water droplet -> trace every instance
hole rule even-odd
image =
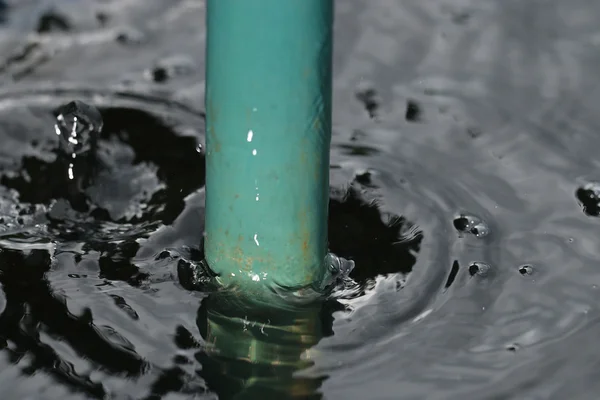
[[[90,154],[95,150],[98,137],[103,125],[102,117],[99,111],[94,107],[80,101],[76,100],[62,106],[57,109],[57,113],[56,122],[54,126],[55,132],[59,137],[59,150],[62,156],[69,159],[67,172],[69,180],[74,180],[74,160],[79,156]]]
[[[98,22],[100,26],[105,26],[110,18],[109,14],[105,13],[107,12],[100,11],[96,13],[96,19]]]
[[[157,255],[155,259],[156,261],[169,258],[173,256],[171,254],[169,250],[163,250],[162,252]]]
[[[406,284],[406,280],[405,279],[401,279],[395,282],[395,290],[398,291],[399,291],[404,288]]]
[[[420,105],[414,100],[408,100],[407,103],[406,111],[405,115],[405,119],[410,122],[417,122],[421,121],[422,112],[421,109]]]
[[[355,181],[367,187],[374,187],[373,183],[372,182],[372,178],[373,174],[371,170],[360,170],[355,173]]]
[[[483,133],[481,129],[477,127],[468,127],[467,129],[467,133],[470,137],[474,139],[480,137],[482,134]]]
[[[326,262],[328,266],[331,273],[335,274],[339,274],[343,276],[348,276],[353,269],[355,265],[354,261],[345,259],[337,256],[331,253],[326,256]]]
[[[62,15],[55,11],[51,10],[41,15],[38,22],[37,31],[39,33],[66,32],[71,30],[71,25],[66,17],[67,16]]]
[[[506,345],[506,350],[511,352],[515,352],[519,350],[520,346],[516,343],[514,343],[507,346]]]
[[[600,216],[600,183],[596,182],[590,182],[581,187],[576,190],[576,196],[581,207],[583,211],[587,216],[598,217]]]
[[[485,237],[489,234],[490,230],[489,226],[480,218],[474,215],[470,215],[462,214],[454,219],[453,224],[456,230],[462,233],[469,233],[479,238]]]
[[[533,273],[533,267],[530,265],[523,265],[519,267],[519,273],[524,276],[527,275],[532,275]]]
[[[351,141],[355,141],[366,138],[367,136],[367,135],[364,131],[357,129],[355,130],[354,130],[350,138]]]
[[[370,118],[375,118],[377,115],[377,111],[379,107],[379,97],[375,89],[374,89],[367,84],[361,84],[357,89],[355,93],[356,98],[364,105],[365,109],[368,113]]]
[[[150,73],[151,76],[153,81],[157,83],[161,83],[166,82],[169,77],[169,73],[168,71],[165,67],[160,66],[154,67]]]
[[[480,262],[473,262],[469,267],[468,271],[469,271],[470,276],[478,275],[479,276],[487,276],[491,268],[490,265]]]
[[[145,40],[144,36],[141,32],[136,30],[132,28],[126,28],[122,31],[116,35],[116,41],[121,44],[126,45],[134,45],[141,44]]]
[[[172,56],[159,61],[156,65],[147,72],[149,78],[158,83],[163,83],[175,77],[180,76],[189,75],[194,69],[194,62],[186,56]]]
[[[355,262],[352,260],[348,260],[331,253],[328,253],[325,259],[326,266],[328,266],[329,274],[326,278],[321,285],[323,289],[330,287],[334,284],[342,281],[349,276],[355,266]]]
[[[78,155],[88,150],[93,146],[96,139],[103,126],[103,121],[100,112],[94,107],[77,100],[69,103],[58,108],[55,127],[56,134],[60,136],[60,142],[63,152],[70,155],[74,154]]]
[[[459,12],[454,12],[452,15],[452,21],[456,24],[463,25],[467,23],[470,20],[471,16],[468,11],[457,11]]]

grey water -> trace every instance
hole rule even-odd
[[[355,263],[355,267],[318,310],[306,310],[297,320],[308,321],[291,337],[256,321],[264,317],[224,319],[214,297],[199,286],[204,204],[204,2],[199,0],[0,0],[0,397],[4,399],[170,399],[285,398],[338,399],[596,399],[600,384],[600,156],[599,72],[600,62],[600,3],[589,0],[338,0],[336,6],[334,72],[334,128],[331,152],[330,251]],[[209,346],[215,334],[234,347],[242,343],[260,346],[266,357],[254,363],[234,355],[212,353]]]

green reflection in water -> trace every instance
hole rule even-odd
[[[325,377],[297,377],[297,372],[313,365],[313,360],[316,355],[313,347],[325,336],[332,335],[332,311],[329,302],[315,301],[308,304],[292,304],[278,301],[277,305],[256,307],[256,303],[247,302],[237,293],[226,293],[222,292],[213,294],[204,300],[198,316],[198,324],[205,343],[204,350],[196,355],[202,367],[201,374],[210,389],[218,394],[220,399],[322,399],[318,390]]]

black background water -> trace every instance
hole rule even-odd
[[[595,399],[600,385],[600,308],[600,228],[599,117],[600,92],[597,79],[600,62],[600,3],[587,0],[462,0],[398,1],[339,0],[336,13],[334,134],[332,152],[331,250],[357,262],[352,282],[336,290],[332,328],[315,348],[314,365],[301,375],[321,383],[315,398],[398,399]],[[0,388],[2,399],[159,399],[217,398],[220,388],[203,365],[199,313],[203,293],[186,290],[176,268],[197,256],[203,221],[203,134],[203,92],[204,4],[198,0],[59,0],[53,1],[7,0],[0,7],[0,218]],[[55,108],[76,98],[101,108],[105,125],[97,150],[104,163],[86,191],[93,209],[76,211],[65,199],[65,171],[56,160],[58,140],[52,129]]]

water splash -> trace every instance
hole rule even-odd
[[[355,261],[346,259],[339,257],[332,253],[329,253],[326,257],[326,264],[328,267],[331,282],[334,283],[338,282],[346,278],[353,270],[355,266]]]
[[[308,304],[320,299],[329,298],[338,285],[342,285],[354,268],[355,264],[354,260],[349,260],[339,257],[332,253],[328,253],[325,258],[324,263],[327,269],[321,280],[305,287],[298,287],[294,288],[279,286],[275,286],[270,289],[286,302],[292,304]]]
[[[204,259],[203,251],[193,250],[187,247],[167,249],[160,254],[159,258],[170,258],[177,262],[177,273],[179,282],[185,289],[199,291],[207,293],[226,291],[233,288],[224,287],[217,279],[218,275],[214,273]],[[324,261],[327,270],[322,280],[306,287],[294,288],[275,286],[271,288],[277,296],[292,303],[309,303],[317,299],[328,296],[336,287],[344,282],[355,267],[355,262],[339,257],[332,253],[328,253]]]
[[[76,100],[59,107],[57,110],[56,122],[54,126],[55,132],[59,137],[59,151],[62,157],[66,159],[68,164],[67,173],[68,180],[75,180],[75,163],[77,158],[92,155],[95,151],[97,144],[98,137],[103,127],[103,122],[102,117],[98,109],[81,101]]]

